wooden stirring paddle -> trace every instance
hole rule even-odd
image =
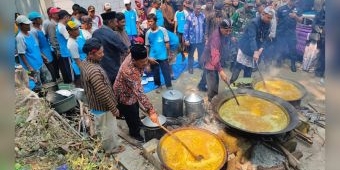
[[[159,126],[164,130],[174,139],[180,143],[181,143],[184,148],[194,157],[196,161],[201,161],[204,157],[201,155],[197,155],[191,151],[187,145],[180,139],[165,127],[164,126],[159,124],[159,122],[157,122],[158,126]]]

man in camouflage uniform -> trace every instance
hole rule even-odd
[[[230,54],[229,61],[225,61],[228,63],[231,62],[230,67],[231,72],[232,70],[232,68],[235,62],[237,53],[237,42],[243,33],[245,27],[250,20],[255,17],[254,3],[245,3],[244,6],[236,10],[234,14],[231,17],[231,19],[233,23],[233,37],[235,37],[236,41],[234,41],[233,47]]]

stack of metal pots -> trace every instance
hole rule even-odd
[[[188,117],[193,115],[197,118],[202,117],[204,114],[204,101],[202,97],[197,94],[193,93],[189,95],[184,97],[182,93],[180,91],[176,90],[169,90],[165,92],[164,92],[162,96],[162,113],[167,117],[171,117],[176,118],[182,116],[183,116],[183,102],[184,100],[185,108],[185,113],[184,115]]]

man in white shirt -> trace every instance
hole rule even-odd
[[[95,14],[95,7],[92,5],[91,4],[88,8],[88,14],[92,19],[92,32],[99,28],[101,28],[103,24],[102,19],[101,17]]]

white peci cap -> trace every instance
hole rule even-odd
[[[124,0],[124,4],[130,4],[131,2],[131,0]]]

